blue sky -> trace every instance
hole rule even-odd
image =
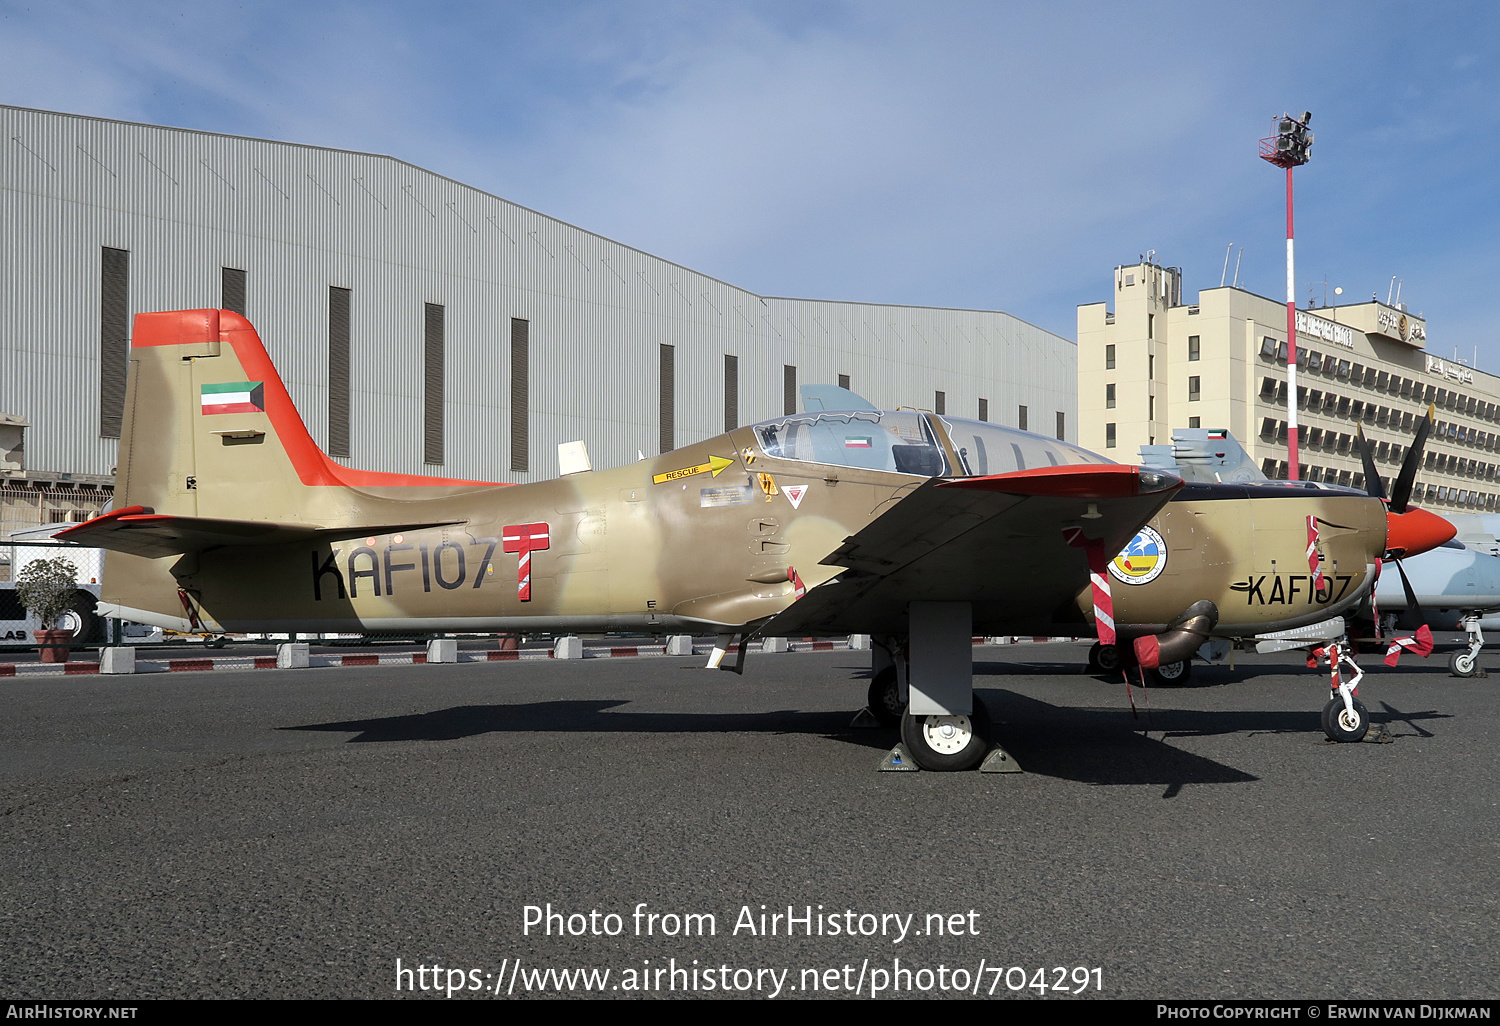
[[[1313,110],[1313,162],[1297,174],[1300,300],[1341,285],[1345,301],[1387,296],[1394,275],[1410,308],[1428,317],[1430,351],[1478,358],[1481,368],[1500,372],[1500,338],[1492,305],[1500,274],[1500,11],[1494,3],[869,3],[823,2],[280,3],[0,2],[0,103],[387,153],[762,294],[999,309],[1073,338],[1076,304],[1107,299],[1112,267],[1147,252],[1184,269],[1186,295],[1218,285],[1227,246],[1243,247],[1240,282],[1259,294],[1284,298],[1283,175],[1257,158],[1257,142],[1282,110]]]

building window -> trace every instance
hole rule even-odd
[[[1065,413],[1062,411],[1056,411],[1056,437],[1060,440],[1065,440]]]
[[[1154,355],[1148,355],[1148,379],[1154,380]]]
[[[796,414],[798,397],[797,388],[797,367],[790,365],[784,365],[783,397],[784,403],[784,414],[791,415]]]
[[[1025,405],[1019,406],[1018,419],[1018,427],[1022,430],[1028,430],[1028,408]]]
[[[444,323],[445,307],[440,304],[426,303],[424,309],[424,464],[441,465],[444,461]]]
[[[1114,344],[1107,344],[1105,347],[1105,369],[1115,369],[1116,363],[1116,348]]]
[[[978,419],[982,422],[986,422],[989,420],[988,401],[986,398],[979,398],[978,403]]]
[[[1193,402],[1200,401],[1200,384],[1201,378],[1198,376],[1190,376],[1188,379],[1188,401]]]
[[[850,389],[850,376],[846,374],[839,374],[837,379],[839,388]]]
[[[1188,425],[1190,429],[1197,429],[1201,427],[1201,417],[1190,417]]]
[[[1148,340],[1154,339],[1154,314],[1148,314]]]
[[[129,273],[129,251],[103,247],[101,261],[100,352],[100,436],[107,438],[120,438],[126,387],[130,320],[128,297]]]
[[[1200,336],[1196,335],[1192,335],[1188,337],[1188,360],[1191,362],[1196,362],[1200,360]]]
[[[1116,423],[1111,422],[1105,424],[1105,448],[1115,448],[1117,443],[1117,436],[1116,432],[1117,428]]]
[[[521,318],[511,318],[511,354],[510,469],[514,472],[529,472],[529,321]]]
[[[330,286],[328,290],[328,383],[329,387],[327,444],[329,456],[350,457],[351,395],[350,381],[351,293],[349,289]]]
[[[946,399],[944,391],[936,391],[934,401],[934,412],[939,415],[945,414],[946,410]]]
[[[1116,386],[1113,382],[1106,385],[1106,395],[1105,400],[1106,408],[1111,409],[1116,408]]]
[[[675,431],[675,345],[659,344],[659,453],[666,453],[674,449]]]
[[[1277,340],[1270,336],[1264,336],[1262,342],[1260,350],[1260,356],[1267,358],[1274,358],[1277,351]]]
[[[734,430],[738,425],[738,379],[737,356],[726,354],[724,358],[724,415],[725,431]],[[847,387],[847,376],[840,374],[840,387]]]
[[[221,309],[227,310],[242,316],[246,316],[246,272],[242,269],[221,267]]]

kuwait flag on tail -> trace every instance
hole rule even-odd
[[[218,384],[205,384],[201,386],[201,411],[204,415],[264,411],[263,382],[231,382]]]

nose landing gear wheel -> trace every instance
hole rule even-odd
[[[989,717],[982,702],[976,696],[973,703],[973,712],[968,715],[947,715],[915,716],[908,713],[901,717],[901,737],[913,760],[923,769],[938,771],[954,771],[970,769],[978,765],[988,751]]]
[[[1474,677],[1480,674],[1476,656],[1468,651],[1453,653],[1449,661],[1450,672],[1455,676],[1462,677]]]
[[[905,708],[900,699],[896,671],[894,667],[886,667],[874,676],[870,685],[867,698],[869,710],[881,726],[891,728],[898,726],[901,722]]]
[[[1335,696],[1325,707],[1322,714],[1322,726],[1330,740],[1343,743],[1360,742],[1368,732],[1370,724],[1369,716],[1365,706],[1357,699],[1353,699],[1353,715],[1346,709],[1342,698]]]

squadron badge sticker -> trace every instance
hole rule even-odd
[[[1141,529],[1125,548],[1109,564],[1110,575],[1125,584],[1132,585],[1146,584],[1156,579],[1164,571],[1167,561],[1167,547],[1161,535],[1149,526]]]

